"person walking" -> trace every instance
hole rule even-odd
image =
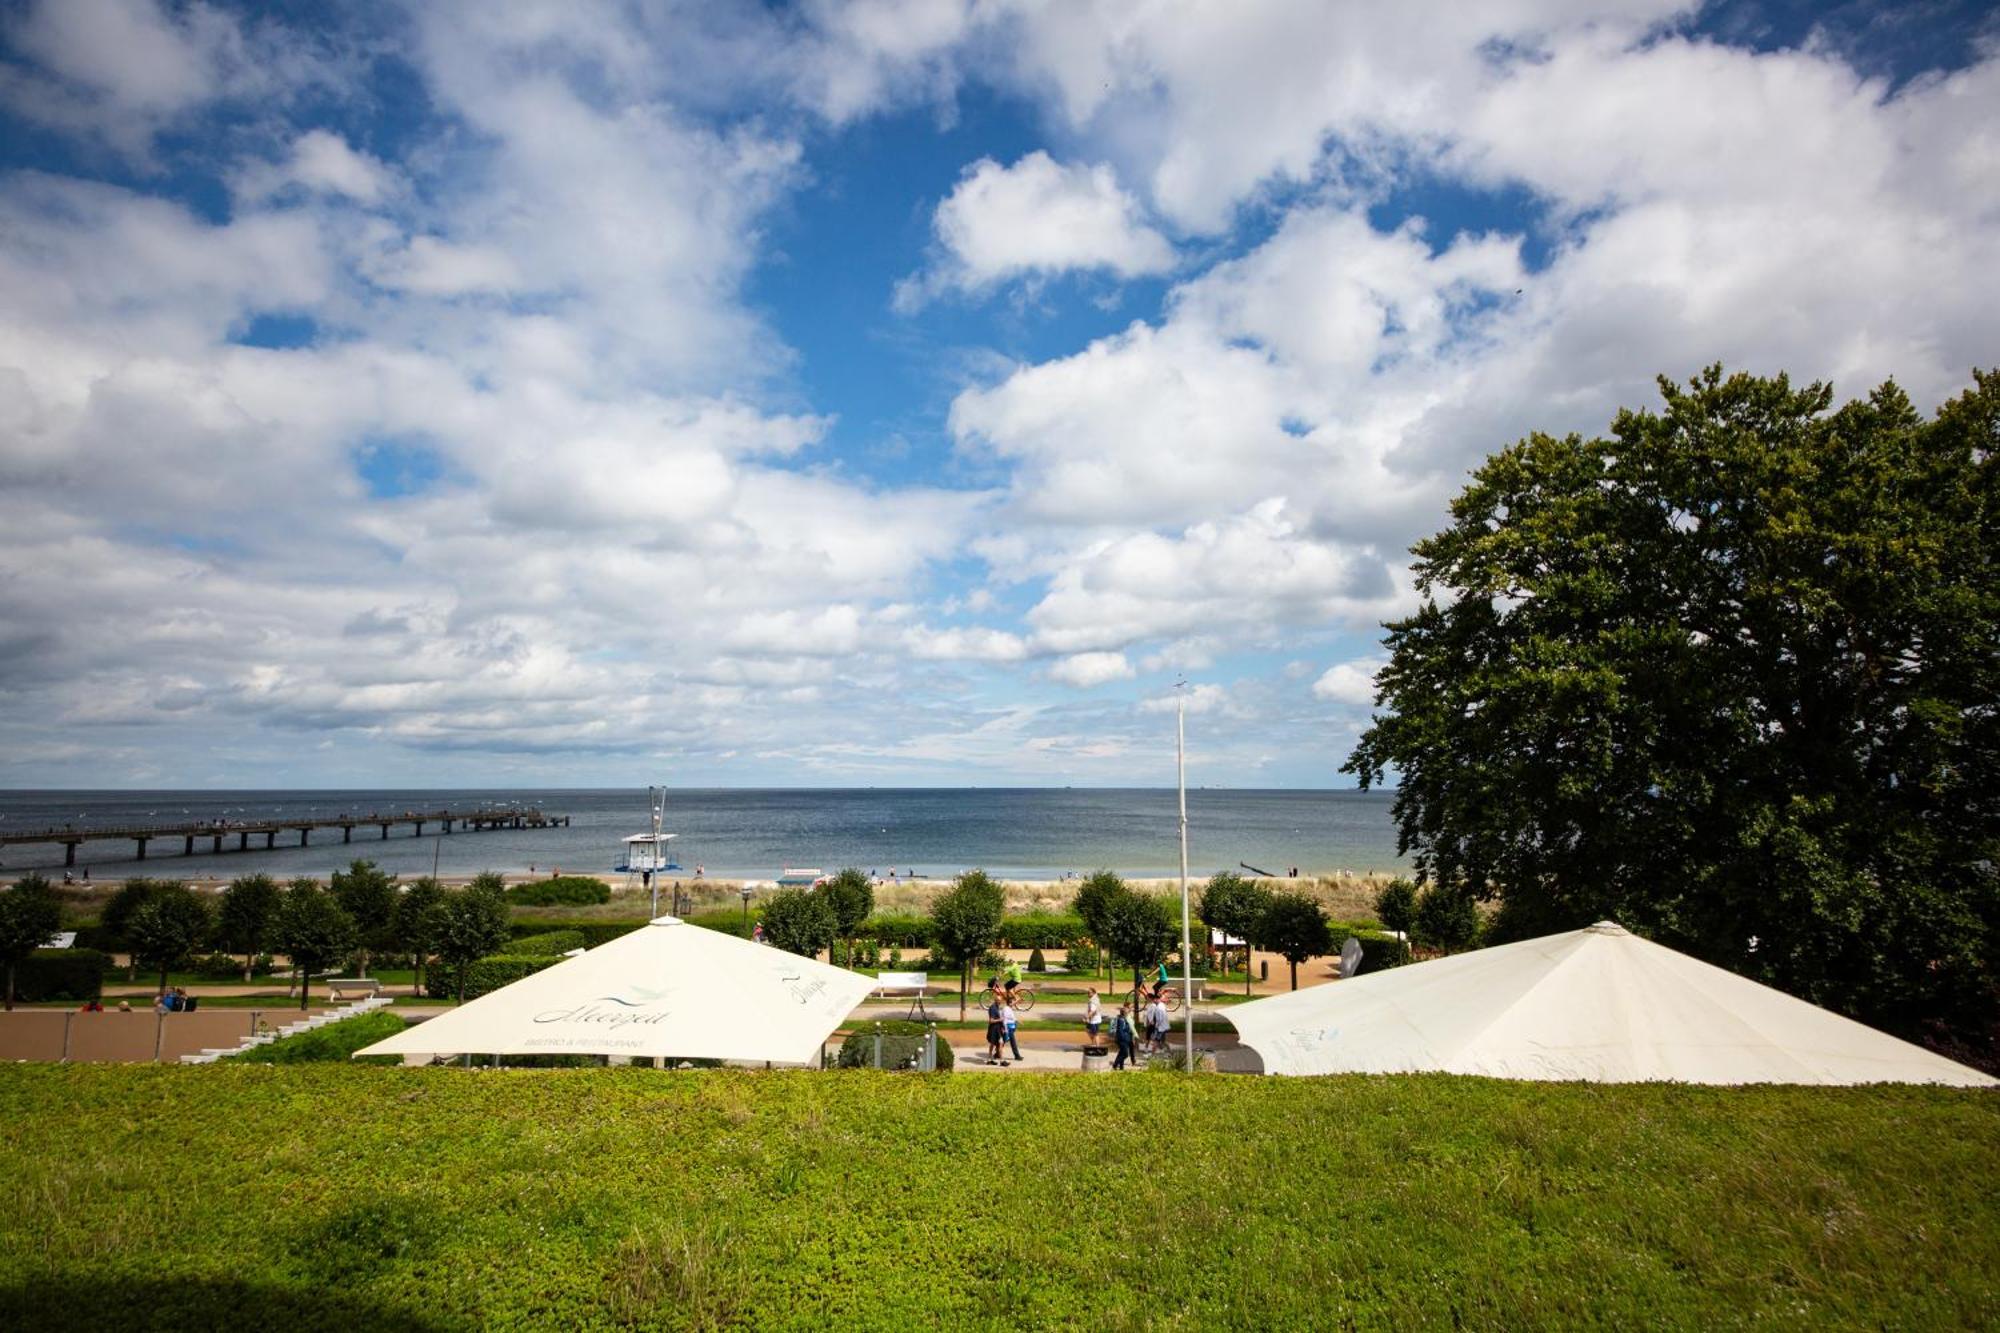
[[[1128,1062],[1133,1060],[1134,1036],[1133,1028],[1128,1015],[1129,1005],[1121,1004],[1113,1026],[1112,1032],[1117,1049],[1117,1054],[1113,1066],[1113,1070],[1122,1070]]]
[[[1016,1037],[1018,1017],[1014,1007],[1011,994],[1004,997],[1002,1012],[1005,1038],[1011,1050],[1014,1061],[1019,1062],[1023,1060]]]
[[[1002,1008],[1000,997],[996,989],[989,985],[985,998],[988,1021],[986,1037],[988,1048],[989,1064],[1005,1064],[1002,1055],[1002,1043],[1004,1039]]]
[[[1094,985],[1088,988],[1085,1006],[1084,1020],[1090,1044],[1096,1046],[1102,1024],[1102,1007],[1099,993]]]

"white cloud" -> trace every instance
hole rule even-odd
[[[1338,663],[1328,668],[1312,685],[1312,693],[1317,698],[1354,708],[1367,708],[1373,705],[1376,691],[1375,678],[1387,659],[1375,656]]]
[[[1071,270],[1103,270],[1125,279],[1171,268],[1175,253],[1166,240],[1142,221],[1137,203],[1119,186],[1109,166],[1062,165],[1038,149],[1007,168],[987,157],[972,165],[936,211],[933,225],[941,256],[929,271],[900,285],[896,303],[909,310],[943,289],[976,294],[1017,278],[1052,275]]]
[[[1053,680],[1079,688],[1088,688],[1118,680],[1131,678],[1135,673],[1123,654],[1118,652],[1094,651],[1075,654],[1058,659],[1048,667],[1047,674]]]
[[[296,137],[288,155],[277,163],[257,163],[239,172],[235,184],[237,195],[259,203],[291,186],[305,192],[349,199],[366,207],[381,203],[398,188],[396,173],[375,157],[352,147],[342,136],[324,129],[314,129]]]

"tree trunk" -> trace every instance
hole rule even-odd
[[[959,1021],[965,1021],[967,1012],[967,991],[969,984],[970,963],[962,963],[961,976],[961,1000]]]
[[[1244,953],[1245,981],[1245,993],[1246,998],[1252,994],[1251,989],[1253,965],[1253,959],[1252,948],[1245,935]]]
[[[370,960],[370,951],[364,948],[359,951],[359,965],[358,972],[361,977],[367,977]]]
[[[249,984],[252,980],[254,950],[245,950],[243,980],[245,984]]]
[[[421,949],[414,954],[414,971],[413,996],[421,996],[423,992],[424,955]]]
[[[307,1010],[308,1004],[310,968],[303,966],[299,966],[301,988],[300,1005],[302,1011]]]
[[[1297,987],[1296,976],[1297,962],[1288,959],[1290,970],[1290,989],[1296,991]]]
[[[169,973],[169,965],[164,963],[161,968],[160,977],[159,994],[163,996],[167,993],[167,981]]]

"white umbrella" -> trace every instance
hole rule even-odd
[[[1988,1075],[1768,987],[1600,922],[1589,928],[1384,971],[1252,1002],[1226,1011],[1247,1045],[1259,1052],[1269,1073],[1294,1074],[1437,1071],[1518,1079],[1620,1082],[1663,1080],[1711,1084],[1845,1084],[1899,1082],[1992,1086]]]
[[[651,1058],[704,1058],[803,1063],[814,1060],[821,1044],[877,983],[870,977],[663,916],[642,927],[403,1031],[356,1053],[360,1055],[519,1054],[596,1054]]]

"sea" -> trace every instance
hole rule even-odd
[[[1172,789],[869,788],[865,789],[667,789],[661,828],[674,834],[682,867],[716,878],[773,879],[785,868],[859,869],[940,879],[976,866],[1002,878],[1049,879],[1106,868],[1134,878],[1178,874],[1176,794]],[[72,873],[118,879],[140,874],[191,879],[226,878],[259,871],[278,877],[327,874],[359,857],[401,875],[550,872],[611,875],[625,836],[651,831],[651,809],[645,789],[520,788],[218,791],[0,790],[0,835],[71,826],[79,830],[168,825],[527,807],[570,819],[566,827],[441,834],[433,823],[418,837],[410,828],[357,828],[346,845],[337,830],[319,830],[300,848],[297,834],[281,832],[272,851],[254,836],[250,850],[213,852],[206,837],[185,857],[181,838],[157,838],[139,862],[129,840],[85,842]],[[1187,792],[1189,872],[1199,876],[1244,866],[1275,874],[1402,869],[1388,792],[1200,789]],[[0,846],[0,874],[63,869],[63,847],[51,843]]]

